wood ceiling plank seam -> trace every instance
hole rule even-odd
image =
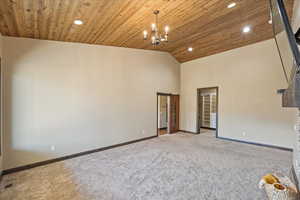
[[[217,18],[212,21],[209,23],[201,27],[201,31],[195,31],[188,36],[183,37],[180,41],[180,39],[168,46],[168,50],[171,52],[181,46],[186,42],[190,44],[191,43],[192,44],[194,40],[196,40],[199,38],[204,38],[212,32],[219,32],[217,31],[222,30],[227,26],[232,26],[236,24],[239,20],[238,18],[234,18],[231,20],[224,20],[224,23],[220,23],[220,21],[223,21],[224,17],[224,16]],[[232,15],[230,14],[229,14],[230,16]]]
[[[83,25],[78,26],[77,24],[76,26],[70,18],[70,24],[66,32],[65,36],[62,37],[65,38],[66,41],[79,42],[77,38],[78,38],[78,36],[81,32],[85,32],[86,23],[88,20],[84,17],[84,13],[89,13],[89,11],[85,11],[85,9],[89,9],[84,5],[80,7],[76,11],[73,16],[73,20],[76,19],[78,19],[82,21],[83,23]]]
[[[31,6],[31,13],[30,18],[31,16],[31,23],[32,21],[31,26],[33,38],[35,38],[35,27],[34,14],[35,10],[34,12],[34,1],[32,1],[30,0],[32,8]]]
[[[272,38],[270,35],[270,33],[268,33],[260,35],[260,37],[253,37],[243,41],[242,43],[239,39],[238,41],[238,38],[232,41],[234,42],[230,43],[232,44],[232,46],[243,44],[245,44],[249,43],[249,40],[251,45],[251,40],[254,44],[258,39],[262,38],[266,38],[268,39]]]
[[[109,16],[109,20],[108,20],[101,26],[103,27],[97,34],[92,41],[92,43],[101,44],[104,42],[102,37],[108,29],[108,28],[113,22],[115,20],[118,18],[120,11],[121,13],[123,9],[126,9],[131,6],[129,5],[133,2],[127,1],[125,2],[119,6],[119,9],[115,12],[110,13]],[[98,41],[100,40],[101,42]]]
[[[15,31],[15,36],[17,37],[19,36],[19,32],[18,27],[16,16],[14,10],[14,6],[12,5],[16,4],[16,1],[6,1],[7,3],[8,8],[7,11],[8,16],[7,14],[7,16],[11,17],[11,21],[13,26],[12,26],[13,28],[14,33]]]
[[[206,15],[203,17],[196,18],[196,19],[186,24],[184,24],[180,27],[178,28],[186,29],[188,27],[192,27],[192,24],[199,24],[197,28],[201,28],[207,25],[207,23],[200,23],[199,22],[200,19],[200,22],[202,22],[202,20],[208,21],[209,24],[210,22],[215,20],[216,19],[221,18],[226,15],[229,14],[233,13],[232,12],[236,13],[238,11],[234,10],[236,11],[226,12],[221,14],[217,12],[218,11],[220,7],[217,7],[214,9],[215,11],[213,14],[207,13],[209,15]],[[206,19],[203,19],[204,18]]]
[[[37,9],[38,5],[37,7],[37,1],[33,1],[32,7],[33,15],[32,14],[33,18],[33,20],[32,18],[33,22],[34,38],[39,39],[39,27],[38,20]]]
[[[262,6],[257,7],[259,8],[254,8],[248,9],[245,11],[246,10],[241,10],[241,19],[245,21],[246,20],[253,15],[255,15],[260,14],[264,16],[268,16],[269,12],[268,11],[268,7],[262,5]],[[247,15],[244,14],[246,11]]]
[[[45,23],[45,28],[46,32],[44,33],[43,34],[44,39],[49,39],[48,34],[49,36],[49,32],[51,32],[51,23],[54,10],[53,9],[55,6],[55,0],[48,0],[47,6],[47,10],[45,11],[47,16],[45,19],[44,25]]]
[[[193,21],[195,19],[193,18],[198,18],[204,15],[203,13],[207,12],[207,9],[203,7],[208,3],[205,1],[195,1],[198,3],[193,2],[190,4],[186,5],[186,3],[184,2],[176,7],[174,7],[172,11],[168,12],[166,15],[165,14],[163,19],[170,21],[171,20],[174,18],[176,20],[174,20],[178,25],[173,28],[178,28],[177,26],[180,26],[181,23],[189,23],[189,21]],[[184,7],[184,9],[178,9],[178,7]],[[216,0],[215,1],[211,1],[211,2],[215,2]],[[198,14],[201,13],[201,15]]]
[[[0,15],[0,31],[1,35],[2,35],[4,36],[9,35],[9,31],[4,19],[4,17],[1,13]]]
[[[47,0],[40,0],[38,1],[37,2],[37,21],[39,29],[39,39],[48,39],[46,38],[47,30],[46,23],[44,23],[48,20],[46,20],[47,16],[47,9],[48,5],[47,4]]]
[[[34,36],[34,29],[32,12],[33,5],[32,7],[32,1],[26,0],[22,3],[24,3],[23,11],[24,15],[24,25],[22,26],[25,26],[24,31],[25,29],[25,34],[24,32],[25,37],[29,38],[33,38]]]
[[[223,8],[222,4],[221,4],[216,0],[214,1],[210,1],[210,4],[208,4],[212,6],[208,7],[207,4],[200,4],[200,11],[198,11],[197,7],[196,7],[189,8],[197,11],[195,13],[191,13],[192,15],[192,17],[188,17],[187,19],[183,18],[182,17],[183,23],[179,23],[177,24],[179,25],[174,28],[178,29],[182,27],[187,25],[188,24],[192,24],[190,23],[196,21],[200,18],[202,18],[208,15],[206,14],[209,14],[209,16],[214,15],[220,15],[220,14],[219,10]],[[200,14],[202,15],[197,14],[197,12],[203,11],[201,10],[205,10]],[[186,13],[182,13],[182,15],[187,16]],[[204,7],[205,7],[205,9],[201,8]],[[212,9],[214,10],[209,10]]]
[[[77,0],[64,0],[63,3],[62,9],[62,13],[63,13],[59,19],[59,22],[58,27],[59,27],[57,31],[56,38],[56,40],[62,40],[60,39],[62,32],[63,32],[65,27],[68,22],[66,20],[67,17],[70,13],[70,9],[72,9],[75,4],[74,5],[74,1],[77,2],[79,1]]]
[[[243,43],[239,43],[234,46],[226,47],[222,49],[223,48],[216,48],[216,52],[218,53],[234,49],[242,47],[248,45],[263,41],[269,38],[266,36],[263,38],[258,38],[252,41],[247,41]],[[208,55],[204,55],[204,57],[206,56]]]
[[[208,39],[206,43],[204,45],[203,43],[201,44],[195,42],[193,45],[194,51],[203,51],[206,49],[204,48],[209,48],[211,46],[215,46],[224,40],[225,41],[229,41],[224,37],[219,37],[220,33],[216,33],[210,36],[211,39]],[[187,52],[186,48],[182,47],[175,50],[175,51],[171,53],[175,55],[179,54],[186,53],[192,54],[189,52]]]
[[[62,25],[61,28],[60,28],[58,33],[56,37],[57,40],[62,40],[62,42],[66,38],[62,38],[62,34],[63,35],[67,25],[68,27],[69,25],[70,21],[67,21],[68,16],[73,12],[74,6],[75,6],[77,5],[78,1],[78,0],[73,0],[72,3],[68,3],[65,8],[65,12],[64,13],[61,17],[62,20],[61,19],[60,25],[62,21],[63,23],[63,27]],[[70,0],[66,0],[64,1],[68,1]],[[76,2],[77,2],[77,3],[73,3]]]
[[[225,48],[228,46],[232,46],[233,42],[232,44],[232,40],[228,40],[228,38],[227,37],[223,37],[225,38],[221,38],[226,42],[221,44],[223,45],[219,45],[221,41],[220,39],[215,41],[215,43],[207,44],[201,48],[196,48],[196,52],[198,49],[200,53],[201,52],[202,54],[206,54],[204,53],[208,51],[206,50],[213,50]]]
[[[58,23],[56,23],[58,16],[58,14],[56,14],[57,9],[58,10],[60,2],[60,0],[53,0],[52,8],[51,6],[50,9],[50,18],[48,22],[47,23],[49,28],[48,29],[48,33],[47,38],[50,40],[54,40],[54,31],[56,28],[56,24]]]
[[[221,42],[216,42],[216,44],[211,44],[205,45],[208,47],[204,48],[206,47],[198,47],[196,46],[195,50],[202,48],[200,49],[204,51],[209,51],[208,48],[215,47],[217,43],[218,44]],[[173,52],[173,55],[179,57],[177,55],[182,53],[180,52],[175,52],[177,53]],[[213,41],[215,40],[211,40],[209,41]],[[217,47],[221,49],[223,48]]]
[[[59,34],[61,29],[63,15],[65,14],[65,7],[67,6],[66,4],[66,0],[57,0],[59,1],[58,3],[58,7],[56,7],[54,11],[55,15],[53,16],[55,16],[55,20],[54,22],[55,24],[53,28],[53,40],[57,40]]]
[[[243,23],[244,19],[243,16],[243,12],[245,11],[243,11],[245,6],[242,6],[241,5],[239,16],[241,26],[245,26]],[[244,40],[245,38],[246,37],[242,34],[243,35],[240,34],[241,39]],[[250,6],[246,6],[247,7],[247,11],[251,10],[249,8],[249,7]],[[244,5],[246,5],[247,2],[244,2]]]
[[[82,13],[82,19],[84,23],[83,28],[84,26],[84,32],[83,29],[78,29],[78,33],[74,36],[74,40],[80,42],[85,42],[81,36],[87,33],[90,35],[92,31],[93,27],[93,22],[94,24],[97,18],[98,10],[103,6],[104,2],[105,1],[92,1],[94,2],[90,3],[88,11],[86,11]],[[69,37],[70,34],[69,33],[67,37]]]
[[[112,43],[114,40],[109,39],[115,35],[123,35],[121,30],[120,32],[120,30],[124,24],[125,24],[130,21],[134,21],[134,23],[131,23],[137,25],[136,21],[133,19],[135,15],[143,6],[145,1],[143,1],[139,0],[138,3],[133,3],[126,9],[116,17],[112,23],[107,27],[107,31],[102,35],[100,43],[101,42],[109,44],[113,44]],[[121,20],[119,20],[120,16],[122,16]],[[99,43],[98,39],[95,43]]]
[[[75,19],[81,19],[82,14],[81,9],[83,5],[81,1],[79,0],[72,1],[77,3],[73,3],[72,6],[68,6],[68,8],[67,12],[64,16],[64,22],[65,26],[62,29],[58,37],[59,40],[71,41],[69,40],[68,39],[68,35],[69,35],[71,31],[80,29],[84,26],[73,25],[75,24],[73,23]]]
[[[112,20],[115,15],[120,12],[124,5],[126,6],[126,5],[130,3],[127,1],[123,1],[122,3],[118,3],[114,2],[115,3],[108,6],[110,6],[107,10],[106,8],[102,17],[101,23],[98,23],[102,25],[101,26],[97,26],[98,24],[96,26],[96,30],[92,36],[89,40],[89,42],[97,44],[96,41],[101,35],[105,30],[108,25]]]
[[[23,23],[25,34],[24,32],[24,37],[28,38],[32,38],[34,37],[33,30],[34,32],[33,27],[32,12],[32,1],[24,0],[23,3],[24,3],[22,13],[23,11],[23,15],[24,25]]]
[[[9,36],[13,36],[16,37],[18,36],[18,32],[16,23],[12,7],[10,4],[12,3],[16,3],[14,2],[15,1],[11,2],[8,0],[0,0],[0,2],[2,10],[1,12],[2,12],[6,23],[8,27],[9,32]]]
[[[86,40],[87,42],[93,44],[97,44],[93,41],[96,41],[99,36],[104,31],[105,31],[106,24],[110,22],[112,14],[110,14],[114,11],[115,12],[119,12],[121,8],[122,7],[118,4],[116,4],[116,1],[109,1],[103,8],[103,10],[101,10],[97,11],[103,15],[99,15],[99,19],[93,28],[93,34],[89,35],[88,39]]]
[[[0,24],[1,28],[0,29],[0,33],[3,35],[9,35],[9,29],[5,19],[4,12],[2,9],[3,9],[3,6],[0,1]]]
[[[95,13],[94,19],[93,17],[86,25],[84,25],[87,29],[81,33],[79,34],[80,40],[85,42],[88,43],[92,44],[94,43],[90,42],[90,38],[94,35],[95,35],[98,30],[97,24],[98,25],[102,25],[102,24],[106,18],[103,18],[103,14],[104,16],[108,10],[113,6],[114,2],[115,1],[109,1],[101,0],[102,4],[98,4],[97,8],[96,6],[94,13]],[[88,16],[87,17],[88,19]]]
[[[202,27],[202,30],[197,32],[195,32],[188,37],[186,37],[183,39],[189,43],[189,44],[193,44],[195,40],[201,39],[202,38],[206,38],[209,34],[217,32],[220,32],[217,30],[224,30],[221,32],[224,32],[225,28],[228,27],[236,26],[236,25],[239,20],[238,18],[234,18],[231,20],[225,20],[225,22],[224,23],[220,23],[224,18],[225,17],[220,17],[216,19],[209,24],[205,25],[205,27]],[[183,45],[184,41],[178,40],[170,46],[167,48],[172,49],[171,52],[172,52],[178,48]]]
[[[34,38],[39,39],[40,39],[40,32],[38,20],[38,1],[33,1],[33,14],[34,20],[33,18],[34,26]]]
[[[217,34],[210,35],[206,42],[197,43],[196,41],[193,45],[194,49],[194,50],[197,54],[197,50],[199,49],[198,53],[201,51],[199,50],[206,51],[207,51],[208,48],[213,48],[217,45],[221,43],[224,47],[225,46],[229,44],[232,44],[232,40],[229,40],[229,37],[231,36],[226,36],[220,37],[220,35],[219,33],[215,33]],[[186,52],[186,48],[184,49],[180,48],[173,52],[172,52],[174,55],[184,53],[182,52]],[[222,41],[223,40],[225,41]]]
[[[114,23],[112,23],[107,27],[107,31],[103,32],[102,37],[101,35],[101,40],[97,39],[96,43],[102,43],[104,44],[115,45],[111,43],[118,41],[117,40],[117,39],[120,35],[124,35],[124,32],[122,29],[123,26],[129,22],[129,23],[138,25],[136,20],[134,18],[135,15],[143,8],[144,4],[145,1],[140,1],[139,3],[135,3],[131,4],[112,20],[117,21]],[[129,30],[125,32],[126,35],[130,35],[130,30]],[[116,38],[113,42],[111,39],[111,38]],[[110,28],[113,31],[109,31]],[[119,19],[121,16],[121,20]],[[116,44],[119,46],[122,46],[120,45]],[[126,12],[123,11],[125,10]]]
[[[49,34],[52,30],[51,31],[52,22],[53,18],[52,18],[55,6],[57,1],[53,0],[46,0],[46,2],[44,2],[44,6],[43,10],[41,14],[43,15],[42,27],[42,39],[49,39]]]
[[[194,54],[189,57],[182,57],[176,56],[178,60],[180,60],[181,63],[196,59],[202,58],[208,56],[220,53],[230,50],[242,47],[248,45],[263,41],[271,38],[268,36],[264,36],[263,38],[254,40],[255,41],[240,43],[229,47],[223,48],[225,47],[221,48],[223,47],[216,48],[216,51],[213,51],[213,54],[209,53],[211,52],[206,51],[207,53],[205,54],[200,55],[202,56],[196,55]]]
[[[16,23],[16,26],[19,38],[20,37],[24,37],[24,33],[23,26],[24,28],[23,23],[24,25],[23,16],[23,2],[22,0],[18,0],[16,1],[14,2],[16,3],[11,3]]]

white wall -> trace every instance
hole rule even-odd
[[[281,96],[275,92],[278,89],[287,87],[274,40],[268,40],[259,43],[203,58],[181,64],[181,114],[180,129],[196,132],[197,88],[212,87],[219,86],[219,136],[228,138],[286,147],[291,148],[294,143],[295,134],[293,128],[295,121],[296,109],[281,108]],[[242,132],[246,132],[244,137]]]
[[[6,71],[6,125],[4,141],[4,168],[6,169],[102,147],[156,135],[157,111],[157,92],[174,93],[179,93],[180,65],[167,53],[161,52],[82,44],[4,37],[3,42],[5,50],[4,54]],[[55,145],[55,151],[51,151],[51,145]]]

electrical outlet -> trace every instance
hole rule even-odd
[[[242,132],[242,135],[245,136],[246,136],[246,132]]]
[[[56,149],[54,145],[51,145],[50,149],[52,150],[50,151],[55,151],[55,149]]]
[[[142,135],[145,135],[145,130],[142,130]]]

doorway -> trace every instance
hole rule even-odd
[[[197,114],[197,133],[203,133],[207,135],[208,136],[216,136],[217,138],[218,132],[218,96],[219,91],[218,87],[211,87],[207,88],[201,88],[197,89],[197,105],[198,109]]]
[[[179,95],[176,95],[164,93],[157,93],[157,135],[159,136],[178,132],[179,130]]]

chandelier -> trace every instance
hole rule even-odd
[[[151,44],[155,46],[159,45],[164,42],[168,42],[168,37],[169,27],[167,26],[165,26],[164,31],[164,33],[160,33],[158,21],[159,10],[155,10],[154,13],[156,22],[151,25],[151,32],[150,36],[151,40]],[[144,37],[144,40],[148,40],[148,32],[146,29],[143,33]]]

